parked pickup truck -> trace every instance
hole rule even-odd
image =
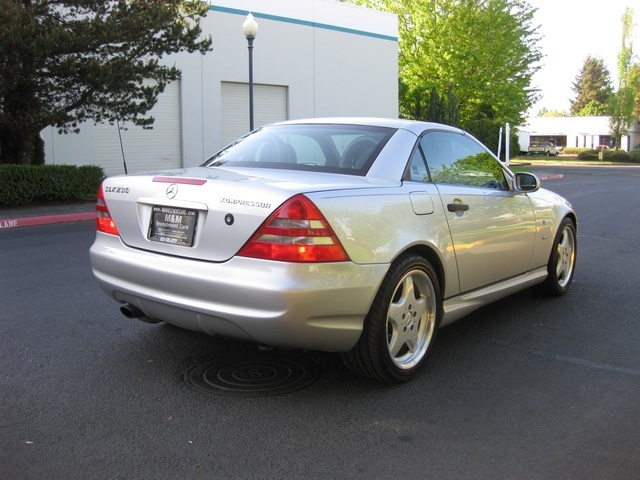
[[[540,143],[532,143],[529,145],[528,152],[529,154],[538,153],[546,154],[548,156],[554,156],[558,155],[559,151],[558,150],[553,143],[549,142],[544,142]]]

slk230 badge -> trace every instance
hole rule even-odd
[[[125,193],[125,194],[130,192],[130,188],[128,187],[114,187],[106,186],[105,188],[105,192],[112,193]]]

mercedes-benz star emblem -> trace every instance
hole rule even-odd
[[[166,195],[169,199],[173,199],[177,194],[178,190],[178,185],[176,184],[173,184],[169,185],[166,191]]]

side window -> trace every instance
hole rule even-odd
[[[415,148],[408,166],[408,170],[406,173],[404,178],[412,181],[423,182],[429,182],[429,174],[425,163],[424,158],[419,148]]]
[[[452,184],[487,188],[504,189],[506,184],[503,171],[497,160],[490,154],[477,142],[461,134],[449,132],[436,132],[428,133],[422,137],[420,144],[424,152],[432,181],[436,183]]]

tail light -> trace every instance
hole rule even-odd
[[[347,261],[348,257],[335,234],[324,217],[313,203],[303,195],[298,195],[291,198],[276,210],[262,225],[238,254],[240,256],[272,260],[294,262],[334,262]]]
[[[98,231],[114,235],[119,235],[118,230],[110,214],[105,201],[104,193],[102,184],[101,184],[97,193],[96,208],[96,226]]]

